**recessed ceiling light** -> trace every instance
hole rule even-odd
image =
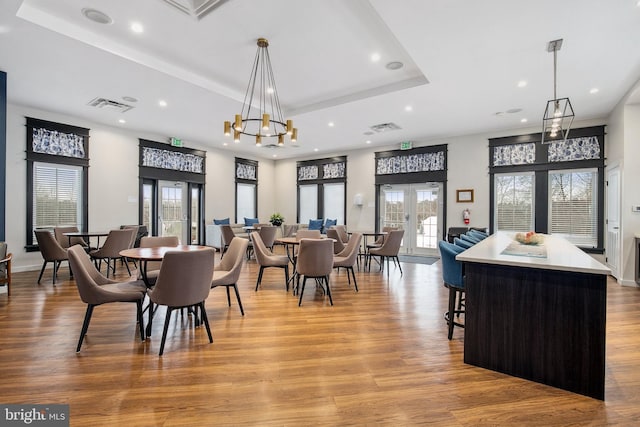
[[[135,98],[130,96],[124,96],[121,98],[125,101],[130,102],[136,102],[139,100]]]
[[[123,119],[119,119],[118,122],[122,124],[125,124],[126,122],[127,121]]]
[[[404,64],[402,62],[398,61],[393,61],[388,63],[387,63],[385,67],[390,70],[397,70],[403,67]]]
[[[0,34],[5,34],[10,32],[11,31],[10,27],[2,25],[0,25]]]
[[[277,154],[273,154],[272,157],[275,158],[277,157]]]
[[[334,127],[335,126],[334,122],[329,122],[328,125],[330,127]]]
[[[140,33],[144,32],[144,28],[142,24],[138,22],[133,22],[130,27],[133,32],[136,33]]]
[[[366,144],[371,144],[371,140],[366,140],[366,142],[365,140]]]
[[[597,88],[593,88],[589,90],[590,94],[594,94],[599,92],[599,89]]]
[[[95,9],[89,8],[84,8],[80,11],[86,18],[94,22],[102,24],[109,24],[113,23],[112,18],[100,11]]]
[[[405,105],[405,111],[409,112],[413,111],[413,107],[411,105],[407,105],[406,107]]]
[[[377,62],[381,59],[381,55],[380,54],[376,52],[376,53],[371,54],[371,58],[370,56],[372,62]]]
[[[160,100],[159,99],[158,104],[161,107],[165,107],[167,106],[167,102],[164,100]]]
[[[526,87],[528,83],[527,81],[523,80],[522,80],[518,82],[517,86],[520,88]]]
[[[318,148],[314,148],[314,152],[318,152],[320,150]]]
[[[523,118],[519,121],[521,121],[521,123],[527,123],[528,121],[528,119],[527,118]]]
[[[227,146],[229,144],[227,142],[223,142],[223,146]]]
[[[268,87],[267,89],[267,93],[271,94],[274,93],[274,89],[272,87]]]

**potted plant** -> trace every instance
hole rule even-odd
[[[270,222],[273,226],[281,226],[285,219],[284,218],[280,213],[275,213],[273,214],[272,214],[269,220]]]

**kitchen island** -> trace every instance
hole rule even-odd
[[[606,301],[606,286],[609,269],[565,239],[549,235],[545,237],[543,243],[533,250],[514,241],[514,233],[496,233],[455,257],[464,264],[465,280],[465,311],[464,362],[470,364],[538,382],[599,399],[604,400]]]

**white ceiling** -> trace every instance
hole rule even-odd
[[[134,131],[182,138],[187,146],[208,146],[262,158],[286,158],[339,153],[364,146],[368,139],[372,146],[468,134],[538,126],[547,100],[553,98],[553,55],[545,50],[549,41],[563,37],[564,43],[558,54],[558,96],[570,98],[578,120],[604,118],[640,78],[640,7],[637,0],[539,0],[535,1],[491,0],[225,0],[197,20],[160,0],[3,0],[0,4],[0,70],[8,72],[8,99],[12,103],[66,114]],[[299,130],[298,144],[277,149],[257,148],[248,137],[237,144],[222,134],[222,123],[240,111],[259,36],[267,38],[282,108]],[[125,113],[87,106],[97,96],[134,106]],[[109,15],[114,22],[106,25],[87,20],[80,11],[91,7]],[[402,129],[369,135],[371,126],[392,121]],[[144,33],[136,35],[128,28],[134,20],[144,25]],[[402,61],[405,67],[393,72],[384,67],[389,61]],[[181,5],[200,5],[203,1],[173,0]],[[369,59],[375,51],[382,57],[376,64]],[[158,107],[159,99],[167,100],[167,108]],[[137,98],[137,103],[123,100],[126,96]],[[527,87],[516,86],[523,79]]]

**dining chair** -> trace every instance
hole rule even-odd
[[[231,225],[227,224],[221,224],[220,227],[222,243],[221,258],[222,259],[232,240],[236,237]]]
[[[261,284],[264,270],[273,267],[283,268],[285,273],[285,282],[286,290],[289,291],[289,258],[285,255],[276,255],[265,246],[259,233],[254,231],[250,234],[254,245],[256,260],[260,268],[255,289],[256,293]]]
[[[85,251],[88,250],[89,246],[87,242],[81,237],[73,237],[69,238],[65,233],[78,232],[78,228],[75,226],[66,226],[64,227],[54,227],[54,234],[55,238],[58,242],[62,248],[66,249],[74,245],[78,244],[85,248]]]
[[[301,305],[306,282],[307,278],[316,278],[316,284],[322,285],[324,283],[326,288],[322,288],[328,296],[332,306],[333,304],[329,280],[333,267],[333,242],[329,239],[301,239],[296,266],[296,285],[295,290],[299,292],[299,306]],[[303,277],[302,288],[300,288],[300,277]]]
[[[386,236],[390,232],[398,229],[398,227],[386,226],[382,227],[382,232],[387,234],[383,234],[382,234],[378,236],[376,240],[372,243],[368,244],[367,245],[366,249],[368,253],[368,249],[380,248],[384,242],[386,238]]]
[[[177,236],[145,236],[140,239],[140,248],[166,247],[174,247],[179,245],[179,240]],[[147,280],[146,282],[148,286],[153,286],[156,282],[162,261],[141,261],[138,270],[138,280],[143,278],[142,269],[146,268],[146,276]]]
[[[327,238],[332,239],[333,239],[334,247],[334,254],[338,254],[344,250],[346,246],[343,242],[340,235],[336,229],[332,228],[331,228],[326,231]]]
[[[296,224],[283,224],[283,237],[294,237],[298,229],[298,225]]]
[[[274,243],[275,245],[276,234],[278,227],[273,226],[269,224],[270,225],[262,225],[258,230],[263,243],[270,251],[273,251]],[[247,247],[247,259],[250,259],[251,254],[253,251],[253,242],[250,240]]]
[[[8,249],[8,245],[4,242],[0,242],[0,286],[7,286],[7,296],[10,296],[11,292],[11,269],[12,255],[11,253],[7,253]]]
[[[237,285],[243,264],[245,254],[249,243],[249,239],[235,237],[231,242],[227,251],[227,255],[219,264],[215,266],[211,283],[211,288],[222,286],[226,287],[228,306],[231,306],[230,295],[230,288],[233,287],[241,313],[244,317],[244,311]]]
[[[39,285],[47,264],[53,261],[53,284],[55,285],[58,270],[62,261],[68,261],[68,256],[67,249],[62,248],[53,235],[49,230],[35,230],[35,234],[39,249],[43,258],[43,263],[37,282]],[[70,267],[70,275],[72,270]]]
[[[387,278],[389,275],[389,259],[392,259],[399,268],[402,276],[403,273],[398,256],[404,233],[403,229],[399,230],[393,230],[389,232],[381,247],[377,248],[373,248],[368,251],[368,266],[370,270],[371,258],[375,256],[380,256],[380,271],[384,270],[384,262],[386,259],[387,269]]]
[[[470,229],[466,234],[476,238],[480,240],[483,240],[488,237],[488,234],[485,233],[477,230]]]
[[[460,237],[462,239],[470,242],[474,244],[478,243],[482,240],[472,235],[468,234],[468,231],[467,233],[461,234]]]
[[[464,324],[457,322],[453,319],[454,314],[458,316],[465,312],[461,308],[465,289],[462,263],[455,259],[456,255],[464,251],[465,249],[445,241],[439,241],[439,249],[441,257],[443,282],[445,287],[449,289],[448,311],[444,315],[448,325],[448,340],[452,339],[454,326],[456,326],[464,328]],[[456,299],[461,299],[456,310]]]
[[[215,252],[213,247],[201,250],[184,252],[180,251],[169,251],[164,256],[155,286],[148,293],[150,301],[149,314],[149,325],[148,330],[150,334],[154,310],[153,305],[163,305],[167,307],[159,354],[163,355],[167,334],[172,312],[176,309],[186,308],[196,306],[198,307],[208,335],[210,344],[213,340],[205,308],[205,302],[210,292],[215,260]],[[198,322],[196,309],[195,318],[196,327]]]
[[[124,258],[120,255],[120,251],[131,248],[133,237],[137,231],[133,229],[118,229],[116,230],[110,230],[102,247],[98,249],[88,252],[100,272],[101,268],[102,260],[105,260],[107,264],[107,269],[106,276],[109,277],[109,273],[112,268],[115,277],[116,271],[116,261]],[[125,265],[130,276],[132,275],[127,262],[126,261]]]
[[[355,274],[353,266],[357,262],[362,236],[360,233],[354,232],[351,236],[348,243],[344,249],[344,250],[333,256],[333,267],[338,269],[341,267],[345,268],[347,272],[348,283],[350,284],[350,278],[349,274],[350,272],[354,283],[355,291],[358,292],[358,288]]]
[[[320,239],[322,236],[320,230],[315,230],[301,229],[303,230],[298,230],[296,234],[296,240],[300,240],[304,238],[316,239]]]
[[[141,281],[118,282],[107,278],[98,271],[81,245],[75,245],[68,249],[69,263],[74,272],[75,282],[81,299],[87,306],[83,324],[77,346],[76,352],[80,351],[85,336],[95,307],[103,304],[117,302],[132,302],[137,304],[137,319],[141,340],[145,340],[144,328],[142,314],[142,303],[146,293],[146,285]]]
[[[347,244],[350,238],[345,225],[335,225],[334,227],[337,231],[340,237],[341,241],[345,244]]]

